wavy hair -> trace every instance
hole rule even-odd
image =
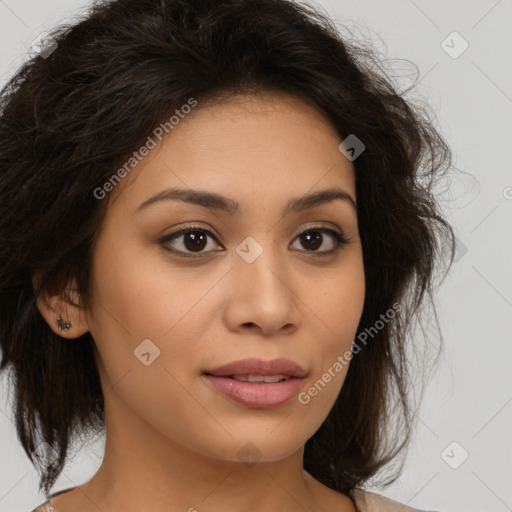
[[[10,369],[15,425],[22,447],[40,474],[40,488],[48,493],[65,466],[73,439],[80,433],[104,433],[105,413],[93,339],[89,332],[68,344],[52,331],[37,309],[36,297],[45,290],[62,290],[74,278],[83,299],[90,305],[91,256],[109,198],[99,201],[94,194],[163,121],[193,97],[199,102],[264,91],[282,91],[313,105],[326,116],[342,140],[354,133],[367,147],[354,162],[358,216],[367,291],[357,337],[398,302],[401,311],[385,324],[353,359],[340,393],[327,418],[305,445],[304,469],[329,488],[345,493],[366,483],[407,448],[415,420],[410,396],[412,376],[406,350],[418,346],[408,338],[428,296],[432,300],[437,266],[447,246],[453,263],[454,232],[442,215],[433,187],[451,165],[451,150],[438,131],[429,107],[406,100],[372,48],[348,39],[325,13],[307,4],[286,0],[122,0],[93,4],[81,19],[55,28],[49,35],[52,51],[29,56],[0,91],[0,370]],[[43,442],[54,451],[52,462],[42,466],[34,452]],[[32,283],[35,272],[41,276],[36,286]]]

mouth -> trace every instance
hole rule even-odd
[[[265,409],[278,407],[288,402],[296,395],[308,373],[299,365],[291,360],[279,359],[265,361],[253,358],[233,362],[213,370],[205,371],[203,376],[217,392],[235,402],[250,408]]]
[[[255,358],[249,358],[229,363],[215,369],[206,371],[205,374],[218,377],[229,377],[239,380],[253,382],[263,382],[265,377],[271,377],[272,380],[266,382],[277,382],[284,379],[287,380],[294,377],[299,378],[305,377],[307,373],[303,367],[291,360],[282,358],[267,361]]]
[[[296,377],[281,375],[232,375],[224,377],[229,378],[242,382],[259,383],[274,383],[283,382]]]

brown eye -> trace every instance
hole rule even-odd
[[[207,237],[203,232],[197,231],[189,232],[184,234],[183,244],[187,249],[193,252],[202,250],[206,247],[207,243]]]
[[[303,232],[296,238],[305,249],[305,252],[319,253],[320,255],[329,254],[336,252],[349,242],[348,241],[343,234],[334,230],[326,228],[314,228]],[[331,239],[331,243],[326,242],[325,234],[327,234]],[[319,251],[318,249],[327,244],[327,247]]]
[[[217,241],[212,232],[204,228],[190,226],[176,231],[168,235],[161,240],[160,243],[166,246],[167,250],[185,256],[194,255],[194,253],[199,255],[205,252],[211,252],[211,250],[205,250],[208,245],[208,238],[212,238],[213,240]],[[172,248],[168,247],[170,244]]]
[[[201,257],[201,255],[206,255],[220,249],[215,249],[215,244],[208,250],[208,237],[217,243],[217,247],[220,247],[217,239],[211,231],[205,228],[198,226],[189,226],[178,230],[165,236],[159,243],[168,251],[184,257]],[[303,249],[298,248],[300,252],[310,253],[317,256],[329,255],[337,252],[345,245],[349,242],[342,233],[328,228],[320,227],[306,230],[296,237]]]

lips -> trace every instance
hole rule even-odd
[[[255,358],[250,358],[232,362],[212,370],[207,370],[205,374],[219,377],[250,376],[281,376],[287,379],[294,377],[301,378],[305,377],[307,373],[300,365],[288,359],[283,358],[266,361]]]
[[[259,359],[251,358],[233,362],[215,369],[209,370],[204,373],[204,379],[211,387],[222,395],[237,403],[249,408],[262,409],[276,408],[286,404],[296,395],[302,385],[307,373],[299,364],[287,359],[276,359],[269,361],[264,361]]]

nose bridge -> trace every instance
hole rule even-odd
[[[255,282],[265,286],[272,285],[275,281],[280,282],[277,278],[275,274],[279,272],[284,272],[284,266],[282,263],[282,255],[278,246],[273,240],[271,236],[259,237],[259,240],[252,236],[247,236],[236,248],[236,252],[239,258],[237,272],[243,273],[243,279],[248,281],[255,280]]]
[[[246,298],[252,310],[256,315],[263,312],[280,317],[285,323],[289,321],[286,317],[294,307],[293,305],[294,295],[291,290],[290,275],[286,268],[286,260],[283,256],[279,244],[270,236],[258,238],[251,236],[246,237],[236,248],[236,252],[239,259],[235,264],[234,273],[235,284]]]

